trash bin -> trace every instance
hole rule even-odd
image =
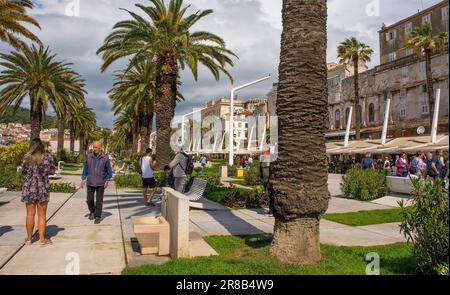
[[[244,169],[242,168],[237,168],[237,177],[241,177],[240,178],[244,177]]]

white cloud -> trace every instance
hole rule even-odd
[[[123,66],[123,62],[113,66],[107,73],[100,74],[101,58],[94,54],[116,22],[129,18],[127,13],[119,8],[124,8],[135,11],[140,11],[132,4],[137,3],[150,4],[148,0],[133,1],[127,0],[80,0],[80,17],[70,17],[65,14],[67,5],[76,0],[34,0],[38,7],[31,12],[42,24],[42,30],[37,32],[39,36],[60,58],[74,63],[74,68],[87,79],[88,103],[98,114],[98,120],[101,125],[111,127],[113,118],[106,92],[112,85],[112,72]],[[231,69],[236,84],[244,83],[271,73],[275,78],[238,94],[242,97],[251,96],[263,96],[268,92],[278,73],[280,39],[282,26],[281,17],[282,0],[185,0],[186,4],[192,4],[192,10],[213,8],[214,13],[196,24],[195,30],[207,30],[223,37],[230,49],[237,53],[240,59],[235,61],[235,67]],[[366,11],[367,4],[377,0],[328,0],[328,61],[336,61],[336,50],[338,43],[351,36],[355,36],[372,47],[375,53],[371,67],[379,62],[378,31],[382,23],[391,24],[416,12],[420,5],[418,0],[379,0],[380,15],[376,16],[367,16]],[[224,78],[217,83],[205,69],[201,69],[198,82],[193,81],[192,75],[188,72],[182,74],[183,85],[181,89],[187,101],[178,105],[176,113],[181,113],[214,97],[229,96],[230,82]],[[438,2],[438,0],[424,0],[425,8]],[[11,49],[0,43],[0,51],[4,52]]]

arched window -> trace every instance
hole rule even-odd
[[[375,108],[373,103],[372,102],[369,106],[369,122],[373,123],[374,121],[375,123]]]
[[[340,111],[338,108],[335,112],[335,127],[336,129],[340,129],[341,128],[340,117]]]

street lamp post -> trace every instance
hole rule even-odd
[[[261,82],[271,78],[271,75],[268,75],[268,76],[257,80],[237,87],[232,89],[231,91],[230,100],[230,112],[229,117],[230,115],[229,126],[229,165],[232,166],[234,162],[233,160],[234,156],[234,145],[233,141],[234,133],[234,96],[236,92],[240,90]]]

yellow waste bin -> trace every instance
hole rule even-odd
[[[244,177],[244,169],[242,168],[238,168],[237,171],[237,177],[241,177],[240,178]]]

